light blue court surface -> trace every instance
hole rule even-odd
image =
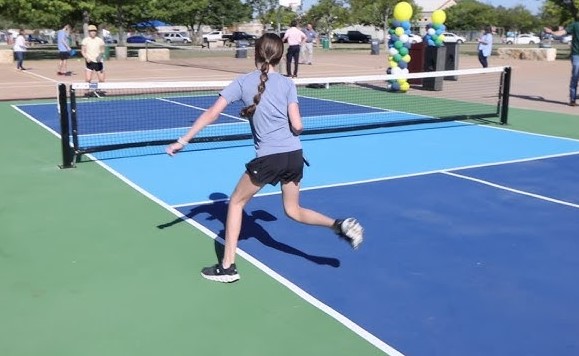
[[[500,127],[481,126],[458,122],[407,126],[303,139],[304,151],[311,164],[305,171],[301,201],[303,205],[336,217],[356,216],[364,226],[366,239],[360,250],[353,251],[328,230],[297,224],[284,216],[278,187],[268,187],[246,207],[239,248],[286,280],[342,315],[363,330],[350,327],[362,337],[379,340],[377,347],[387,345],[406,355],[484,356],[541,355],[575,356],[579,354],[579,288],[575,276],[579,266],[579,141],[517,132]],[[185,152],[172,157],[162,154],[163,146],[140,156],[131,151],[95,154],[104,164],[162,202],[177,209],[179,216],[161,226],[167,229],[186,218],[202,225],[218,237],[223,236],[226,207],[225,202],[254,152],[250,142],[244,141],[227,148]],[[207,251],[207,259],[200,266],[215,262],[214,251]]]

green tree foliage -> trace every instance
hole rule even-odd
[[[257,18],[264,27],[269,24],[276,23],[278,18],[272,19],[272,12],[273,16],[277,16],[275,14],[278,10],[279,4],[279,0],[248,0],[247,2],[252,8]]]
[[[579,8],[579,0],[574,0],[573,2],[569,0],[547,0],[544,5],[541,11],[541,21],[545,26],[554,27],[567,24],[574,20],[575,17]]]
[[[269,24],[273,29],[277,30],[277,25],[279,24],[281,30],[290,26],[291,21],[297,18],[297,14],[289,8],[281,6],[278,7],[270,10],[263,16],[262,20],[262,24],[266,25]]]
[[[333,29],[341,27],[351,23],[350,12],[346,7],[346,3],[341,0],[320,0],[316,5],[312,6],[305,16],[303,18],[303,22],[310,23],[315,26],[318,32],[330,34]]]
[[[357,23],[373,26],[377,28],[385,28],[390,27],[389,20],[392,16],[395,5],[401,0],[350,0],[350,2],[352,13],[352,20]],[[413,8],[413,14],[411,20],[417,18],[422,10],[412,1],[407,1]]]
[[[533,14],[522,5],[519,5],[513,8],[504,8],[500,6],[496,10],[496,21],[492,25],[502,28],[506,31],[516,31],[522,33],[535,31],[541,27],[539,18]]]
[[[482,29],[486,26],[497,24],[497,12],[493,6],[485,4],[475,0],[464,0],[455,5],[445,10],[447,17],[445,24],[448,29],[452,31]]]

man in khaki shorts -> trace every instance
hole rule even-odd
[[[97,36],[97,27],[93,25],[88,26],[89,36],[84,38],[82,41],[82,56],[85,58],[86,66],[85,78],[86,82],[90,83],[93,77],[93,73],[96,72],[99,83],[105,81],[105,77],[103,61],[105,43],[101,38]],[[89,96],[100,96],[105,93],[96,89],[94,92],[89,93]]]

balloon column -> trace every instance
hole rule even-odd
[[[446,13],[442,10],[435,10],[432,15],[432,24],[430,24],[424,39],[428,46],[437,47],[443,46],[445,37],[443,34],[446,30],[444,23],[446,19]]]
[[[388,74],[408,74],[408,64],[411,59],[409,52],[411,44],[409,37],[410,31],[410,21],[413,11],[412,6],[406,2],[400,2],[395,6],[393,14],[394,18],[391,24],[389,31],[390,36],[388,54],[389,52],[389,65]],[[406,79],[398,79],[396,80],[390,80],[390,90],[405,92],[411,87]]]

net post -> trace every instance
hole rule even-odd
[[[60,131],[61,139],[62,161],[62,165],[58,165],[61,169],[70,168],[74,168],[74,156],[73,149],[70,144],[70,128],[68,110],[67,105],[66,84],[60,83],[58,85],[58,104],[60,116]]]
[[[511,67],[505,67],[504,70],[503,84],[502,99],[502,105],[500,119],[500,123],[505,126],[508,122],[509,97],[510,97],[511,73]]]

